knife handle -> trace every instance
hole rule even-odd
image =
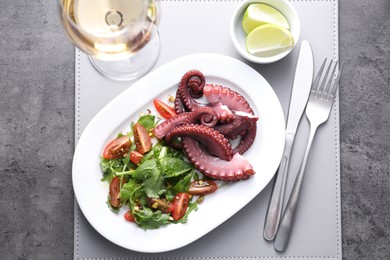
[[[297,207],[299,197],[302,186],[309,154],[316,130],[318,126],[312,125],[311,124],[309,138],[305,153],[302,161],[291,192],[284,214],[280,224],[278,232],[274,242],[274,247],[276,251],[282,252],[286,250],[289,240],[290,236],[293,226],[294,218]]]
[[[290,157],[294,140],[295,134],[290,133],[286,133],[285,137],[286,139],[284,150],[280,165],[277,173],[276,178],[270,200],[266,216],[263,235],[266,240],[271,241],[275,238],[278,228],[281,217],[287,176],[287,172],[289,165]]]

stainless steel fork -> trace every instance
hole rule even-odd
[[[325,74],[321,79],[322,73],[326,63],[326,59],[325,59],[314,81],[306,109],[306,116],[310,123],[310,131],[309,138],[305,153],[290,196],[287,206],[280,224],[278,230],[274,243],[274,246],[277,251],[284,251],[287,247],[293,224],[294,217],[304,177],[306,165],[313,140],[317,129],[320,125],[328,120],[338,87],[340,78],[342,73],[343,65],[341,67],[335,80],[334,81],[337,65],[337,61],[334,65],[332,60],[328,66]],[[329,78],[328,75],[332,66],[333,64],[333,68]]]

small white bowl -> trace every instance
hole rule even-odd
[[[246,59],[255,63],[265,64],[274,62],[279,60],[287,56],[296,45],[298,41],[300,33],[300,20],[298,14],[292,4],[287,0],[247,0],[240,4],[238,8],[235,11],[231,20],[230,28],[230,32],[233,43],[238,52]],[[292,34],[294,41],[294,46],[288,50],[273,56],[269,57],[259,57],[251,54],[247,52],[245,42],[246,38],[246,34],[242,28],[242,19],[246,9],[251,3],[263,3],[273,7],[283,14],[287,20],[290,26],[290,30]]]

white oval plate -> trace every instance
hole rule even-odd
[[[73,186],[78,203],[83,213],[92,226],[103,236],[114,243],[128,249],[143,252],[164,252],[182,247],[200,238],[221,224],[236,213],[261,192],[275,174],[281,158],[284,147],[285,122],[283,112],[277,96],[266,80],[257,72],[247,65],[233,58],[216,54],[197,54],[180,58],[160,67],[138,81],[113,100],[96,115],[87,126],[79,139],[75,152],[73,162]],[[256,172],[250,179],[225,185],[214,193],[207,196],[204,202],[200,204],[197,211],[191,213],[186,224],[171,224],[158,229],[145,231],[134,224],[124,220],[124,209],[118,214],[112,212],[106,204],[109,187],[107,183],[101,181],[102,175],[99,165],[101,155],[106,144],[120,132],[127,132],[130,128],[130,122],[137,120],[140,114],[148,108],[154,111],[152,102],[154,98],[158,97],[165,101],[169,94],[175,94],[179,81],[184,73],[192,69],[198,69],[204,73],[207,83],[217,83],[231,88],[237,91],[247,98],[255,112],[259,116],[257,136],[253,145],[244,155],[251,163]],[[220,203],[226,201],[230,203]]]

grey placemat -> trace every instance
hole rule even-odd
[[[268,204],[272,183],[243,209],[226,222],[202,238],[189,245],[177,250],[158,254],[146,254],[127,250],[113,244],[98,234],[88,223],[75,202],[75,216],[74,259],[81,259],[273,259],[341,259],[341,241],[339,169],[339,103],[337,97],[330,120],[319,129],[313,145],[307,168],[307,172],[290,244],[286,252],[278,254],[273,248],[273,244],[264,240],[262,236],[265,213]],[[203,52],[212,52],[224,54],[241,59],[234,49],[229,36],[229,25],[231,15],[240,1],[204,0],[163,0],[161,4],[163,14],[161,19],[160,30],[162,48],[159,60],[155,68],[169,61],[187,54]],[[301,19],[301,39],[306,39],[311,43],[314,54],[316,71],[324,57],[338,59],[338,0],[301,1],[291,1],[296,8]],[[84,54],[76,49],[76,143],[83,130],[93,116],[106,104],[125,89],[132,83],[115,82],[104,78],[95,71]],[[294,70],[298,52],[297,47],[288,57],[276,63],[267,65],[257,65],[248,63],[262,74],[276,91],[286,115],[291,91]],[[287,194],[289,194],[294,177],[299,167],[299,161],[303,155],[308,135],[308,122],[304,117],[298,130],[290,166],[290,174],[287,185]]]

